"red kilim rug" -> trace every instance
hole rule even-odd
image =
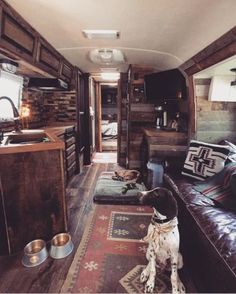
[[[80,244],[78,248],[64,284],[62,288],[61,292],[66,293],[143,293],[144,289],[143,285],[139,280],[140,274],[143,268],[147,263],[145,255],[147,247],[146,243],[139,240],[146,235],[148,226],[152,215],[152,208],[137,206],[96,205],[95,209],[89,218]],[[171,286],[169,278],[169,274],[157,273],[155,292],[161,293],[171,292]]]

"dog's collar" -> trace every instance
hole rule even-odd
[[[159,218],[155,215],[153,215],[151,221],[154,225],[156,223],[161,224],[166,223],[170,221],[172,219],[167,218],[165,219],[161,219]]]

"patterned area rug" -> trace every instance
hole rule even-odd
[[[64,284],[61,291],[63,293],[144,293],[144,285],[140,283],[139,278],[141,272],[143,268],[147,263],[145,253],[148,245],[140,240],[146,235],[152,213],[152,209],[146,207],[134,206],[97,205],[87,222],[83,237],[78,248]],[[171,286],[169,277],[169,273],[157,273],[155,292],[162,293],[171,292]]]

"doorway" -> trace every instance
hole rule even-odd
[[[118,118],[117,89],[117,85],[111,84],[104,84],[106,85],[101,85],[101,134],[102,132],[101,140],[102,152],[116,152],[117,154],[117,148],[118,126]]]

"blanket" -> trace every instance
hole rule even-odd
[[[211,177],[210,177],[204,181],[195,182],[193,188],[197,191],[210,198],[214,201],[216,205],[232,210],[236,210],[236,162],[232,162],[225,166],[223,170]]]
[[[102,134],[103,138],[105,135],[105,137],[107,136],[112,137],[117,136],[118,130],[117,122],[102,121],[107,123],[102,123],[101,128],[102,126]]]

